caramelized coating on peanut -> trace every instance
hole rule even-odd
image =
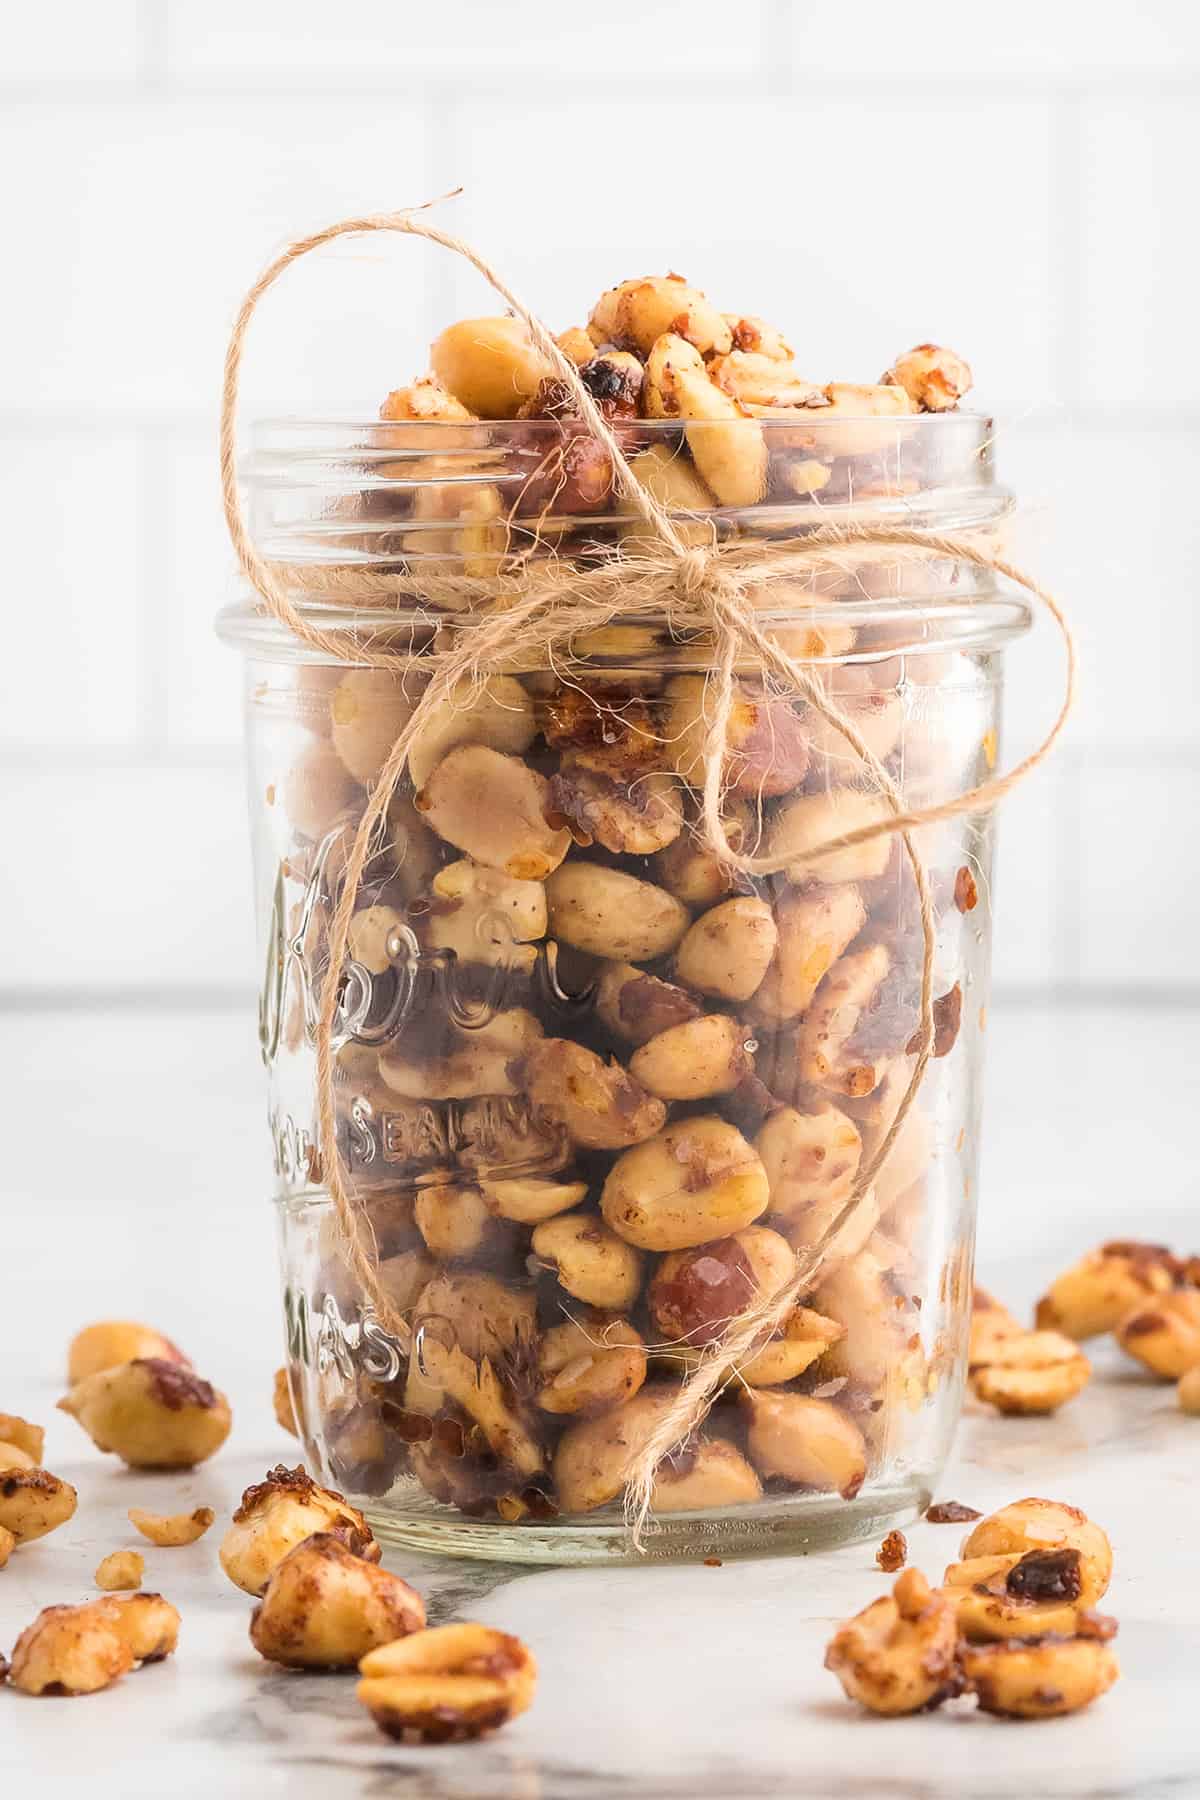
[[[774,903],[777,943],[773,958],[748,1007],[753,1017],[777,1026],[799,1019],[811,1005],[820,984],[860,932],[866,921],[866,909],[859,889],[853,885],[813,885],[782,894]]]
[[[985,1354],[986,1360],[971,1367],[969,1380],[976,1397],[1005,1414],[1046,1414],[1054,1412],[1080,1393],[1091,1377],[1091,1365],[1073,1340],[1051,1331],[1029,1331],[1006,1336],[996,1341]]]
[[[989,1362],[995,1346],[1005,1339],[1022,1334],[1025,1329],[1012,1313],[989,1292],[976,1283],[973,1290],[973,1297],[968,1358],[969,1366],[976,1366]]]
[[[1093,1606],[1105,1594],[1112,1574],[1112,1547],[1105,1532],[1077,1507],[1032,1496],[1010,1504],[980,1520],[961,1545],[964,1559],[987,1557],[1021,1557],[1031,1550],[1056,1551],[1068,1548],[1079,1551],[1081,1576],[1079,1597],[1083,1606]]]
[[[730,326],[700,291],[689,286],[681,276],[671,274],[661,277],[647,277],[626,281],[602,294],[589,318],[589,332],[596,344],[610,343],[648,354],[662,335],[671,331],[702,354],[728,352],[733,342]]]
[[[13,1468],[0,1472],[0,1527],[12,1535],[18,1545],[35,1540],[58,1528],[74,1514],[77,1504],[77,1493],[73,1486],[41,1468],[25,1469]]]
[[[378,1563],[381,1552],[361,1512],[348,1504],[338,1492],[318,1487],[300,1466],[290,1470],[280,1465],[270,1471],[264,1481],[247,1488],[220,1547],[220,1562],[232,1582],[248,1594],[261,1595],[275,1568],[297,1544],[317,1532],[334,1532],[353,1554]]]
[[[961,1663],[967,1689],[975,1695],[981,1710],[1003,1717],[1033,1719],[1059,1716],[1081,1710],[1109,1689],[1119,1677],[1120,1667],[1107,1639],[1115,1630],[1115,1620],[1096,1620],[1102,1629],[1071,1637],[1048,1636],[1044,1638],[962,1646]]]
[[[188,1359],[172,1342],[152,1327],[130,1321],[105,1321],[83,1329],[72,1339],[68,1354],[68,1382],[72,1386],[92,1375],[130,1361],[145,1358],[155,1358],[188,1366]],[[21,1442],[9,1429],[0,1429],[0,1435],[10,1441]],[[0,1428],[9,1424],[8,1416],[1,1416]]]
[[[637,1251],[591,1213],[563,1214],[534,1228],[531,1242],[533,1255],[555,1270],[560,1285],[571,1295],[589,1305],[623,1312],[635,1303],[641,1284],[642,1260]]]
[[[357,1696],[385,1735],[406,1742],[449,1742],[477,1738],[496,1729],[531,1706],[536,1687],[537,1667],[532,1654],[519,1639],[478,1624],[462,1622],[421,1631],[372,1651],[361,1660]]]
[[[595,999],[596,1014],[614,1035],[640,1046],[676,1027],[698,1018],[702,1008],[683,988],[646,973],[629,962],[608,963],[599,974]]]
[[[423,1600],[407,1582],[350,1551],[338,1536],[318,1532],[299,1543],[276,1566],[250,1619],[250,1640],[264,1658],[287,1667],[335,1669],[352,1668],[370,1651],[424,1628],[426,1617]]]
[[[949,349],[931,344],[921,344],[897,357],[883,378],[884,384],[893,384],[903,389],[916,407],[924,412],[939,412],[954,409],[973,385],[972,371],[966,361]]]
[[[738,1231],[753,1223],[767,1207],[769,1194],[765,1172],[758,1156],[734,1126],[713,1114],[670,1123],[657,1137],[624,1153],[609,1172],[601,1195],[601,1209],[607,1223],[620,1237],[642,1249],[667,1251],[689,1248]]]
[[[761,427],[713,381],[698,350],[676,333],[668,331],[655,342],[646,363],[646,409],[651,417],[684,419],[687,443],[695,465],[721,506],[746,507],[755,504],[765,492],[768,456]]]
[[[480,863],[523,881],[543,880],[563,862],[571,843],[570,833],[549,823],[550,790],[545,778],[517,758],[483,745],[468,744],[452,749],[438,765],[418,797],[418,809],[438,835]]]
[[[1110,1241],[1085,1255],[1081,1261],[1058,1277],[1037,1305],[1036,1322],[1039,1328],[1055,1330],[1079,1341],[1114,1330],[1126,1316],[1158,1294],[1167,1292],[1175,1285],[1177,1260],[1165,1246],[1131,1241]]]
[[[583,1309],[578,1316],[548,1330],[541,1340],[538,1364],[540,1385],[536,1401],[541,1410],[558,1415],[592,1417],[632,1398],[643,1386],[646,1373],[646,1352],[640,1335],[626,1320],[599,1310]]]
[[[606,1064],[597,1054],[569,1039],[544,1039],[525,1055],[522,1064],[522,1086],[536,1112],[566,1131],[574,1143],[589,1149],[623,1149],[654,1136],[666,1123],[666,1107],[643,1083],[613,1060]]]
[[[46,1607],[20,1636],[14,1649],[8,1679],[13,1686],[28,1694],[69,1696],[94,1692],[109,1686],[137,1664],[160,1660],[176,1648],[180,1615],[160,1594],[138,1594],[121,1599],[106,1598],[78,1606],[62,1605]]]
[[[113,1453],[132,1467],[192,1467],[214,1454],[227,1439],[233,1418],[225,1396],[179,1363],[154,1358],[134,1360],[91,1376],[77,1384],[58,1406],[76,1418],[100,1450]]]
[[[130,1508],[127,1515],[130,1521],[143,1536],[159,1547],[180,1547],[196,1542],[210,1529],[216,1518],[212,1507],[200,1506],[191,1512],[169,1515],[157,1514],[141,1508]]]
[[[895,1582],[891,1595],[880,1598],[838,1628],[827,1649],[824,1666],[836,1674],[848,1697],[875,1713],[896,1716],[931,1709],[962,1691],[958,1665],[958,1635],[953,1607],[929,1587],[919,1570],[907,1569]]]
[[[657,1383],[646,1386],[631,1399],[592,1418],[586,1418],[570,1425],[560,1440],[552,1463],[559,1502],[566,1513],[589,1512],[608,1503],[620,1495],[635,1459],[677,1395],[675,1384]]]
[[[1161,1380],[1177,1380],[1200,1362],[1200,1289],[1180,1288],[1139,1306],[1122,1319],[1116,1329],[1115,1336],[1122,1349]]]
[[[572,859],[548,878],[546,885],[551,933],[578,950],[610,960],[639,963],[670,953],[680,943],[691,921],[686,908],[662,888],[619,870]]]

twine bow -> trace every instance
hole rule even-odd
[[[308,583],[343,600],[470,608],[469,622],[420,658],[428,682],[378,774],[355,834],[329,931],[329,967],[320,998],[316,1034],[318,1140],[324,1177],[354,1272],[381,1325],[410,1347],[412,1330],[384,1291],[371,1224],[358,1204],[337,1147],[332,1044],[351,920],[368,853],[418,736],[435,717],[516,655],[531,666],[614,619],[653,611],[665,614],[673,629],[708,632],[713,645],[703,766],[702,817],[706,844],[725,866],[751,877],[759,877],[897,834],[915,883],[922,937],[917,1053],[911,1075],[888,1130],[819,1240],[798,1256],[795,1273],[782,1290],[753,1304],[710,1346],[627,1468],[626,1514],[635,1546],[641,1548],[657,1467],[700,1423],[727,1378],[779,1328],[838,1245],[891,1152],[933,1056],[935,919],[928,879],[911,834],[921,826],[992,808],[1048,756],[1068,720],[1076,695],[1076,651],[1061,605],[1035,580],[971,537],[891,524],[819,525],[784,543],[691,545],[633,472],[619,441],[550,332],[470,245],[431,224],[419,209],[343,220],[290,244],[263,271],[240,305],[225,359],[220,430],[221,479],[226,522],[241,571],[269,614],[325,659],[399,673],[410,666],[410,653],[389,646],[386,632],[322,627],[291,598]],[[251,541],[237,480],[236,441],[239,382],[246,333],[260,299],[292,263],[338,238],[379,232],[416,236],[439,245],[471,264],[525,324],[536,348],[569,392],[579,417],[609,455],[615,487],[650,529],[656,546],[585,570],[553,557],[488,579],[441,573],[403,574],[342,567],[306,572],[262,558]],[[787,654],[760,622],[752,595],[813,573],[844,573],[883,548],[902,560],[954,559],[1003,577],[1042,604],[1059,629],[1067,655],[1063,698],[1052,725],[1036,749],[1007,772],[941,803],[910,809],[881,761],[802,661]],[[886,805],[882,816],[803,853],[753,854],[731,845],[721,814],[721,784],[736,668],[746,660],[772,674],[842,735]]]

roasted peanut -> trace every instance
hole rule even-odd
[[[846,1499],[855,1497],[866,1476],[866,1446],[861,1432],[851,1419],[827,1401],[792,1393],[745,1389],[739,1399],[748,1419],[747,1446],[753,1466],[764,1476],[781,1475],[800,1486],[823,1491],[836,1491]]]
[[[652,445],[630,460],[632,472],[651,495],[672,514],[675,528],[684,544],[702,545],[711,542],[711,528],[704,518],[689,524],[680,514],[706,514],[713,504],[714,496],[682,449],[674,444],[659,443]],[[660,537],[640,516],[635,515],[620,525],[620,540],[628,554],[659,549]]]
[[[622,1154],[608,1175],[601,1196],[601,1210],[609,1226],[622,1238],[642,1249],[666,1251],[684,1249],[732,1234],[753,1223],[767,1207],[769,1194],[765,1172],[759,1158],[737,1129],[718,1116],[704,1115],[669,1124],[659,1136]]]
[[[769,903],[755,897],[741,896],[725,901],[703,913],[682,939],[676,955],[676,973],[681,982],[698,990],[736,1001],[747,1001],[759,986],[773,957],[777,942],[777,931]]]
[[[401,1741],[446,1742],[477,1738],[499,1727],[528,1708],[534,1697],[538,1669],[531,1653],[519,1639],[471,1622],[431,1628],[372,1651],[361,1660],[357,1696],[382,1732]]]
[[[428,912],[420,921],[420,935],[429,951],[451,950],[461,961],[494,967],[531,968],[537,955],[531,945],[545,935],[547,924],[546,894],[541,882],[516,880],[465,858],[438,871],[431,884],[432,903]]]
[[[422,1598],[402,1579],[352,1553],[338,1537],[321,1531],[303,1540],[276,1565],[250,1618],[250,1640],[264,1658],[287,1667],[336,1669],[353,1668],[366,1653],[424,1627],[426,1616]]]
[[[565,1513],[586,1513],[606,1504],[620,1494],[637,1456],[678,1394],[676,1385],[659,1383],[644,1387],[632,1399],[595,1417],[571,1424],[563,1434],[554,1457],[553,1472],[560,1503]]]
[[[797,1041],[797,1059],[800,1078],[818,1087],[854,1097],[871,1093],[881,1082],[886,1068],[884,1060],[873,1053],[855,1054],[855,1037],[865,1017],[871,1013],[891,969],[891,957],[885,945],[875,944],[841,956],[821,983],[804,1018]]]
[[[836,1674],[848,1697],[876,1713],[894,1716],[932,1709],[961,1690],[958,1668],[958,1634],[953,1606],[931,1589],[919,1570],[907,1569],[895,1582],[891,1595],[882,1597],[839,1627],[827,1648],[824,1666]]]
[[[346,1503],[340,1493],[317,1486],[302,1468],[287,1469],[280,1464],[270,1471],[264,1481],[247,1488],[220,1547],[221,1566],[235,1586],[257,1597],[262,1594],[275,1568],[295,1546],[314,1533],[334,1531],[350,1552],[371,1562],[379,1562],[380,1550],[361,1512]]]
[[[544,1039],[527,1052],[521,1064],[520,1082],[536,1114],[565,1129],[574,1143],[589,1149],[623,1149],[652,1137],[666,1124],[666,1108],[661,1099],[654,1097],[641,1081],[614,1061],[606,1063],[591,1050],[568,1039]]]
[[[12,1535],[18,1545],[37,1539],[56,1529],[74,1514],[78,1502],[75,1488],[41,1468],[28,1469],[10,1469],[0,1473],[0,1527]]]
[[[382,1257],[379,1270],[381,1282],[390,1302],[402,1313],[409,1311],[425,1287],[434,1278],[436,1266],[423,1247]]]
[[[389,1089],[409,1100],[443,1100],[487,1096],[515,1095],[518,1091],[512,1071],[518,1060],[541,1037],[541,1026],[533,1014],[518,1007],[492,1015],[483,1025],[458,1030],[455,1048],[432,1060],[413,1061],[397,1050],[380,1056],[379,1071]]]
[[[413,1411],[435,1412],[444,1396],[454,1402],[479,1429],[496,1458],[526,1479],[541,1472],[544,1466],[543,1450],[531,1433],[490,1359],[471,1359],[458,1346],[447,1347],[434,1336],[424,1335],[415,1360],[422,1366],[417,1372],[426,1389],[421,1397],[410,1366],[410,1379],[406,1389],[406,1403]]]
[[[702,1437],[676,1456],[665,1458],[657,1471],[652,1492],[652,1511],[661,1513],[732,1507],[750,1504],[762,1498],[762,1487],[755,1470],[734,1444],[722,1439]]]
[[[188,1366],[188,1360],[173,1343],[151,1327],[129,1321],[107,1321],[83,1329],[72,1340],[68,1355],[68,1382],[72,1386],[92,1375],[136,1359],[155,1358]],[[12,1416],[0,1415],[0,1437],[19,1443],[24,1441],[11,1430]],[[32,1444],[22,1444],[33,1453],[41,1456]]]
[[[768,456],[761,427],[711,379],[700,353],[678,334],[668,331],[655,341],[646,364],[645,408],[651,417],[684,419],[687,444],[697,468],[721,506],[746,507],[755,504],[765,492]]]
[[[784,892],[775,901],[773,915],[777,932],[776,948],[765,975],[752,996],[749,1009],[754,1017],[772,1025],[781,1025],[796,1020],[807,1011],[822,980],[848,948],[866,922],[866,909],[859,889],[853,885],[814,885]]]
[[[459,320],[441,333],[431,347],[431,367],[440,384],[478,418],[495,420],[516,417],[522,405],[535,395],[543,379],[552,373],[541,353],[535,347],[524,324],[513,317],[503,316]]]
[[[643,1386],[646,1373],[646,1353],[641,1337],[627,1320],[601,1311],[587,1311],[546,1332],[539,1350],[537,1405],[544,1411],[559,1415],[593,1416],[633,1397]]]
[[[540,720],[547,744],[575,765],[627,782],[660,768],[664,758],[654,715],[643,697],[618,691],[598,693],[579,685],[556,685],[545,698]]]
[[[435,769],[418,797],[418,808],[437,834],[477,861],[519,880],[542,880],[559,866],[571,845],[570,833],[548,823],[549,786],[544,777],[518,759],[483,745],[465,743],[450,751]]]
[[[687,829],[669,846],[654,857],[653,867],[660,884],[688,906],[703,908],[714,904],[732,891],[738,879],[730,868],[719,860],[705,842],[698,812],[694,802],[687,816]],[[757,810],[743,795],[727,794],[722,799],[722,821],[729,844],[736,851],[752,851],[757,845],[760,829]]]
[[[875,879],[885,874],[891,855],[891,839],[885,834],[862,843],[814,857],[811,852],[830,839],[843,836],[888,817],[890,808],[882,797],[850,788],[833,788],[826,791],[799,795],[783,803],[773,819],[767,834],[767,853],[795,858],[787,869],[788,878],[795,883],[850,883]]]
[[[942,1590],[955,1606],[960,1630],[970,1642],[996,1641],[1004,1638],[1041,1636],[1049,1632],[1073,1635],[1081,1611],[1086,1607],[1082,1597],[1082,1555],[1076,1548],[1030,1550],[1023,1555],[972,1557],[946,1568]]]
[[[105,1591],[134,1590],[141,1588],[144,1572],[144,1558],[138,1552],[124,1550],[111,1553],[102,1560],[95,1572],[95,1585]]]
[[[739,1377],[753,1389],[776,1386],[796,1379],[845,1335],[845,1326],[807,1307],[797,1307],[789,1315],[780,1331],[738,1368]]]
[[[39,1466],[42,1462],[44,1447],[44,1429],[16,1415],[0,1413],[0,1441],[23,1452],[31,1458],[31,1466]]]
[[[414,1216],[426,1246],[434,1257],[440,1260],[464,1259],[476,1255],[494,1234],[493,1215],[479,1190],[472,1187],[447,1184],[430,1184],[422,1187],[415,1200]]]
[[[825,399],[822,389],[802,376],[794,361],[758,351],[735,348],[727,354],[711,359],[708,364],[709,376],[723,391],[745,406],[761,408],[802,408],[814,404],[824,407]]]
[[[1080,1341],[1115,1329],[1125,1317],[1157,1294],[1168,1292],[1175,1285],[1177,1260],[1165,1246],[1129,1241],[1111,1241],[1092,1251],[1057,1278],[1037,1304],[1036,1321],[1039,1328],[1055,1330]]]
[[[805,1114],[792,1107],[779,1108],[768,1117],[754,1142],[769,1180],[770,1211],[799,1232],[804,1243],[814,1243],[851,1193],[861,1157],[861,1138],[853,1121],[831,1104],[824,1104]]]
[[[37,1460],[20,1446],[0,1440],[0,1471],[11,1469],[29,1470],[37,1466]]]
[[[898,385],[831,382],[824,389],[826,405],[812,414],[818,422],[819,444],[823,456],[863,456],[892,448],[912,428],[903,418],[916,410],[904,389]]]
[[[520,1290],[491,1276],[477,1271],[457,1271],[435,1277],[422,1292],[414,1312],[414,1326],[434,1320],[471,1359],[521,1357],[537,1336],[537,1300],[532,1290]]]
[[[951,350],[932,344],[922,344],[898,356],[882,379],[885,384],[893,384],[903,389],[918,411],[939,412],[954,409],[973,385],[973,376],[969,365]]]
[[[0,1526],[0,1569],[6,1566],[17,1543],[15,1535],[4,1526]]]
[[[690,915],[679,901],[659,887],[617,870],[573,859],[548,877],[546,887],[551,932],[576,949],[611,960],[639,963],[667,954],[678,946],[690,923]]]
[[[581,327],[571,327],[556,336],[555,340],[558,346],[577,367],[582,368],[596,357],[596,344],[586,330]]]
[[[666,771],[651,771],[629,780],[591,769],[574,757],[565,756],[550,783],[550,804],[553,817],[565,819],[581,842],[597,842],[610,852],[641,856],[660,851],[677,839],[682,828],[682,811],[676,780]]]
[[[896,746],[904,725],[904,706],[894,689],[879,687],[874,665],[836,665],[824,676],[832,705],[849,720],[870,752],[883,763]],[[823,716],[814,705],[806,715],[814,770],[824,776],[826,786],[836,787],[839,782],[852,780],[862,765],[860,755],[837,726]]]
[[[637,1252],[592,1214],[565,1214],[535,1227],[531,1241],[533,1255],[555,1269],[559,1281],[568,1293],[589,1305],[619,1311],[627,1310],[636,1300],[641,1280],[641,1259]]]
[[[1176,1380],[1200,1363],[1200,1289],[1181,1288],[1142,1304],[1121,1320],[1115,1332],[1116,1339],[1124,1351],[1161,1379]]]
[[[380,418],[384,421],[403,421],[470,422],[474,417],[455,397],[431,377],[425,377],[404,388],[391,391],[380,405]],[[430,448],[435,448],[439,440],[435,435],[430,441]]]
[[[789,793],[803,779],[810,762],[810,742],[807,723],[790,696],[768,694],[760,687],[744,681],[736,683],[724,738],[723,784],[751,801]],[[698,789],[703,786],[707,746],[713,717],[712,694],[704,676],[684,675],[669,680],[665,692],[667,707],[663,732],[673,765],[682,779]]]
[[[411,717],[414,706],[397,678],[382,669],[350,669],[340,680],[330,699],[331,741],[346,769],[356,781],[367,787],[376,778],[400,733]]]
[[[737,1087],[753,1067],[753,1054],[747,1045],[753,1041],[739,1022],[722,1014],[710,1014],[670,1028],[656,1035],[635,1052],[630,1065],[630,1075],[648,1091],[666,1101],[694,1100],[728,1092]]]
[[[755,1299],[769,1297],[783,1287],[795,1272],[795,1256],[787,1242],[775,1232],[752,1225],[728,1238],[664,1255],[647,1290],[647,1304],[656,1329],[667,1341],[697,1348],[716,1340]]]
[[[130,1521],[143,1536],[159,1547],[180,1547],[196,1542],[214,1524],[215,1514],[212,1508],[202,1505],[188,1514],[162,1515],[139,1508],[130,1508],[127,1515]]]
[[[968,1360],[970,1366],[981,1365],[991,1360],[993,1350],[1002,1340],[1022,1334],[1025,1329],[1010,1311],[979,1285],[974,1284]]]
[[[1053,1412],[1076,1396],[1090,1380],[1091,1366],[1074,1341],[1052,1331],[1026,1331],[1001,1338],[986,1352],[986,1360],[970,1369],[970,1384],[976,1397],[1005,1414],[1044,1414]]]
[[[779,331],[758,316],[727,313],[723,317],[731,332],[733,348],[759,354],[783,361],[791,361],[794,353]]]
[[[554,1217],[580,1204],[587,1196],[588,1188],[586,1182],[560,1182],[551,1177],[530,1175],[481,1182],[481,1192],[490,1211],[498,1217],[523,1224],[537,1224]]]
[[[277,1421],[284,1430],[296,1437],[300,1435],[292,1399],[287,1369],[282,1367],[275,1372],[273,1380],[273,1410]]]
[[[140,1358],[91,1376],[74,1386],[58,1406],[76,1419],[100,1450],[115,1454],[132,1467],[192,1467],[214,1454],[227,1439],[233,1418],[226,1397],[182,1365],[157,1358]]]
[[[645,973],[633,964],[623,962],[606,964],[598,979],[594,1003],[596,1014],[614,1035],[640,1045],[673,1028],[699,1017],[701,1008],[684,989]]]
[[[97,1691],[112,1684],[136,1664],[160,1660],[176,1648],[180,1614],[158,1594],[138,1594],[121,1599],[105,1598],[82,1605],[46,1607],[19,1638],[12,1654],[9,1681],[13,1687],[31,1695],[77,1695]]]
[[[671,331],[703,354],[728,352],[733,340],[729,324],[700,291],[691,287],[678,274],[629,280],[603,293],[589,318],[589,334],[596,345],[611,344],[648,353],[663,334]]]
[[[1115,1631],[1115,1621],[1093,1620],[1086,1635],[963,1646],[960,1656],[967,1689],[976,1695],[981,1710],[1004,1717],[1045,1718],[1078,1711],[1108,1690],[1120,1675],[1119,1664],[1106,1639]],[[1103,1635],[1096,1633],[1095,1626],[1103,1627]]]
[[[465,744],[485,745],[499,752],[521,755],[530,747],[537,730],[532,699],[518,680],[504,675],[491,677],[476,686],[464,681],[457,686],[435,718],[422,727],[409,749],[408,768],[413,787],[422,789],[438,765],[452,749]]]
[[[961,1545],[963,1559],[987,1557],[1021,1557],[1031,1550],[1052,1551],[1068,1548],[1079,1551],[1081,1559],[1080,1603],[1091,1607],[1105,1594],[1112,1574],[1112,1547],[1104,1531],[1076,1507],[1035,1497],[1013,1502],[979,1521]]]
[[[314,841],[322,838],[354,802],[362,798],[361,789],[331,744],[323,739],[311,744],[292,765],[283,783],[281,799],[285,815],[297,833]]]
[[[1195,1415],[1200,1413],[1200,1364],[1197,1364],[1180,1377],[1177,1387],[1177,1397],[1180,1408],[1186,1413]]]

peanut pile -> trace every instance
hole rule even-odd
[[[886,837],[813,860],[810,850],[885,813],[856,755],[820,713],[741,671],[726,736],[723,814],[733,842],[794,859],[778,877],[741,880],[704,846],[698,800],[709,721],[706,651],[665,650],[653,627],[625,624],[597,633],[600,668],[494,671],[423,726],[355,899],[335,1079],[340,1151],[379,1252],[385,1292],[420,1346],[396,1378],[292,1375],[334,1480],[359,1495],[380,1495],[404,1479],[472,1516],[517,1523],[591,1512],[620,1500],[630,1462],[707,1346],[751,1303],[779,1291],[837,1214],[895,1116],[918,1052],[920,933],[911,873]],[[623,283],[559,340],[650,491],[699,535],[766,499],[796,505],[893,491],[887,449],[920,414],[953,410],[972,379],[960,357],[928,344],[898,358],[877,386],[811,383],[777,330],[756,318],[723,314],[677,275]],[[940,1313],[962,1271],[926,1265],[926,1175],[935,1144],[929,1114],[915,1109],[819,1281],[730,1386],[701,1433],[659,1471],[657,1513],[750,1505],[769,1493],[856,1495],[953,1364]],[[396,511],[402,566],[462,566],[481,574],[528,545],[588,558],[608,533],[631,551],[648,528],[616,504],[609,461],[517,320],[493,317],[455,323],[432,346],[431,373],[383,402],[409,488],[375,499]],[[291,716],[306,728],[263,784],[287,826],[279,863],[291,960],[285,1049],[311,1047],[330,919],[365,798],[422,691],[419,657],[408,674],[306,665],[296,675]],[[946,780],[936,724],[906,731],[905,680],[898,659],[853,661],[854,625],[782,626],[880,760],[915,787]],[[967,838],[955,828],[940,835],[931,871],[941,934],[936,1056],[954,1055],[981,917]],[[362,1307],[330,1220],[309,1304]],[[993,750],[982,687],[972,757],[982,769]],[[488,443],[487,422],[510,421],[505,449]]]

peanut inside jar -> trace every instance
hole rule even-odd
[[[787,855],[778,875],[743,876],[713,852],[700,811],[712,719],[705,636],[622,617],[553,656],[522,656],[459,688],[421,729],[355,892],[335,1043],[337,1143],[404,1338],[374,1322],[332,1218],[315,1207],[293,1270],[293,1384],[331,1480],[355,1496],[413,1495],[503,1525],[528,1526],[619,1506],[631,1464],[682,1382],[745,1309],[782,1291],[813,1246],[827,1238],[895,1117],[918,1051],[921,927],[911,872],[886,836],[813,858],[814,846],[879,818],[885,806],[862,759],[813,707],[751,666],[738,666],[721,759],[722,818],[734,848]],[[934,829],[923,846],[938,923],[938,1060],[885,1165],[788,1316],[727,1381],[702,1425],[659,1468],[658,1513],[722,1511],[812,1495],[842,1505],[916,1455],[960,1353],[965,1301],[959,1251],[973,1118],[966,1064],[986,946],[979,909],[961,910],[962,870],[987,873],[978,829]],[[676,275],[620,283],[559,340],[639,478],[689,542],[793,533],[831,508],[904,503],[968,480],[975,451],[950,417],[971,379],[962,359],[928,344],[897,359],[877,385],[813,382],[773,325],[717,307]],[[554,556],[580,566],[639,555],[648,528],[618,488],[609,456],[516,319],[460,320],[434,342],[429,374],[388,394],[372,437],[371,479],[327,509],[341,549],[431,580],[427,639],[472,628],[441,576],[494,577]],[[304,1110],[331,920],[366,797],[425,688],[418,636],[403,672],[303,664],[262,676],[261,768],[274,873],[271,1046],[281,1180],[290,1192],[320,1191],[320,1156]],[[987,752],[996,685],[985,654],[930,644],[903,614],[903,570],[863,560],[838,584],[827,575],[762,599],[767,626],[809,669],[902,791],[922,800],[969,782]],[[952,591],[958,573],[940,566],[921,577]]]

